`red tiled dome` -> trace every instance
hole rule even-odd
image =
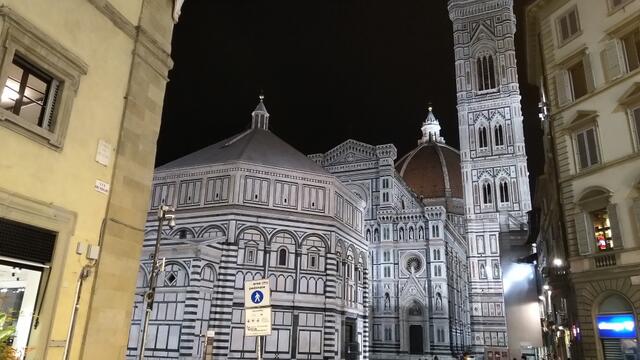
[[[463,192],[459,152],[455,149],[443,143],[427,141],[420,144],[413,150],[397,161],[395,166],[397,171],[404,180],[413,190],[417,194],[429,198],[441,198],[450,197],[463,199]]]

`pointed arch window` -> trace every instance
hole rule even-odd
[[[490,90],[496,88],[496,84],[495,71],[494,61],[492,55],[486,54],[481,56],[476,60],[477,69],[477,73],[478,91]]]
[[[488,137],[487,130],[486,126],[482,125],[478,128],[478,147],[482,149],[483,148],[487,148],[488,146]]]
[[[490,183],[486,182],[482,185],[482,188],[483,204],[491,204],[493,203],[492,196],[492,188]]]
[[[504,133],[503,126],[502,124],[498,124],[498,125],[494,127],[494,137],[495,145],[498,146],[504,146]]]
[[[510,201],[509,196],[509,184],[507,180],[503,179],[500,183],[499,188],[500,202],[502,203],[506,203]]]

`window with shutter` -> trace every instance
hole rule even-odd
[[[560,45],[563,45],[579,35],[580,33],[580,26],[577,7],[573,7],[557,19],[557,24],[559,40]]]
[[[621,44],[617,38],[606,43],[601,53],[602,62],[604,69],[605,77],[607,81],[611,81],[619,77],[623,74],[623,69],[621,59]]]
[[[576,234],[576,238],[578,249],[579,254],[583,255],[587,255],[591,253],[591,242],[587,234],[587,230],[586,217],[584,213],[580,212],[574,216],[574,221]]]
[[[556,73],[555,80],[556,84],[557,96],[559,106],[563,106],[567,104],[572,101],[571,96],[571,90],[568,76],[568,72],[565,70],[561,70]]]
[[[566,70],[569,76],[569,80],[572,92],[571,91],[572,100],[578,99],[587,94],[588,92],[588,88],[584,61],[579,61],[571,66]]]
[[[595,128],[589,128],[576,133],[576,143],[579,169],[585,169],[600,163],[600,160],[598,150],[598,146]]]
[[[640,106],[639,106],[631,111],[633,128],[636,138],[636,142],[639,148],[640,146]]]
[[[627,71],[632,71],[640,67],[640,29],[637,29],[625,35],[620,39],[623,46],[626,63]]]
[[[0,94],[0,125],[25,136],[46,146],[58,149],[63,146],[72,106],[79,84],[81,76],[87,74],[87,65],[70,51],[60,47],[57,42],[23,18],[17,16],[11,11],[3,11],[0,15],[0,19],[3,24],[3,30],[0,36],[0,41],[3,45],[3,61],[0,67],[0,73],[3,82]]]

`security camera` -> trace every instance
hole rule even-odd
[[[168,226],[172,229],[175,228],[176,224],[175,220],[175,216],[173,215],[168,215],[167,217],[169,220]]]

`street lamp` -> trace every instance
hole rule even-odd
[[[158,260],[158,255],[162,233],[162,229],[165,222],[167,222],[170,228],[175,228],[175,215],[172,214],[176,209],[163,204],[158,208],[157,217],[158,221],[157,236],[152,258],[152,267],[147,290],[144,295],[144,299],[146,302],[146,308],[143,327],[141,336],[142,336],[139,354],[138,358],[142,360],[144,357],[144,352],[146,345],[146,336],[151,315],[153,308],[155,296],[157,278],[158,274],[161,270]]]

